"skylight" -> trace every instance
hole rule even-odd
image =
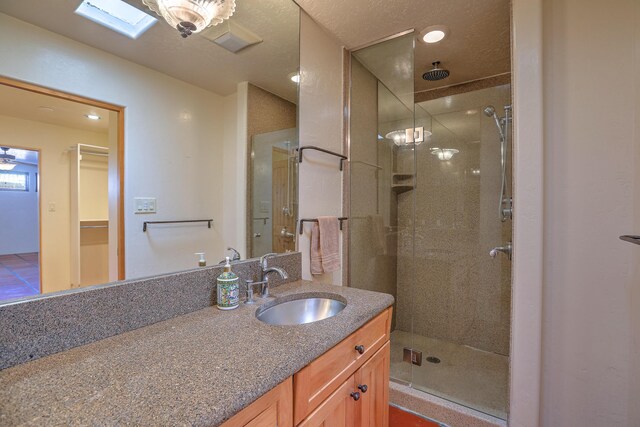
[[[130,38],[135,39],[158,21],[155,18],[120,0],[83,0],[75,11],[75,13],[117,32],[122,34]]]

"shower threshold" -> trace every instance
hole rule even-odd
[[[508,374],[509,360],[507,356],[492,353],[442,340],[422,336],[395,329],[391,334],[391,380],[451,401],[500,419],[506,419],[508,406]],[[425,359],[420,367],[403,361],[403,351],[405,347],[422,351]],[[431,363],[425,360],[429,357],[440,359],[440,363]]]

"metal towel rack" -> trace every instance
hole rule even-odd
[[[319,223],[318,219],[304,219],[304,218],[299,220],[299,234],[303,234],[304,228],[303,229],[304,222],[310,222]],[[339,217],[338,220],[339,220],[340,230],[344,229],[343,228],[343,221],[349,220],[348,219],[348,217]]]
[[[343,169],[343,162],[348,160],[348,157],[343,155],[339,153],[334,152],[315,146],[303,146],[298,148],[298,162],[302,164],[303,158],[303,150],[313,150],[322,152],[331,155],[335,156],[340,158],[340,165],[339,167],[341,172]]]
[[[159,224],[180,223],[188,223],[207,222],[208,224],[208,228],[211,228],[212,226],[213,219],[203,219],[199,220],[188,220],[166,221],[145,221],[143,224],[143,232],[147,232],[147,225],[150,224]]]

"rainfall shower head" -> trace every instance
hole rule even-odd
[[[432,63],[434,68],[426,72],[422,76],[424,80],[432,81],[436,81],[441,80],[447,78],[450,74],[449,70],[439,68],[440,61],[436,61]]]

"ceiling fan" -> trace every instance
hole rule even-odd
[[[29,162],[25,162],[17,160],[15,155],[7,154],[11,147],[4,147],[4,146],[0,148],[4,152],[0,154],[0,170],[8,171],[14,169],[15,166],[19,164],[32,165],[37,165]]]

